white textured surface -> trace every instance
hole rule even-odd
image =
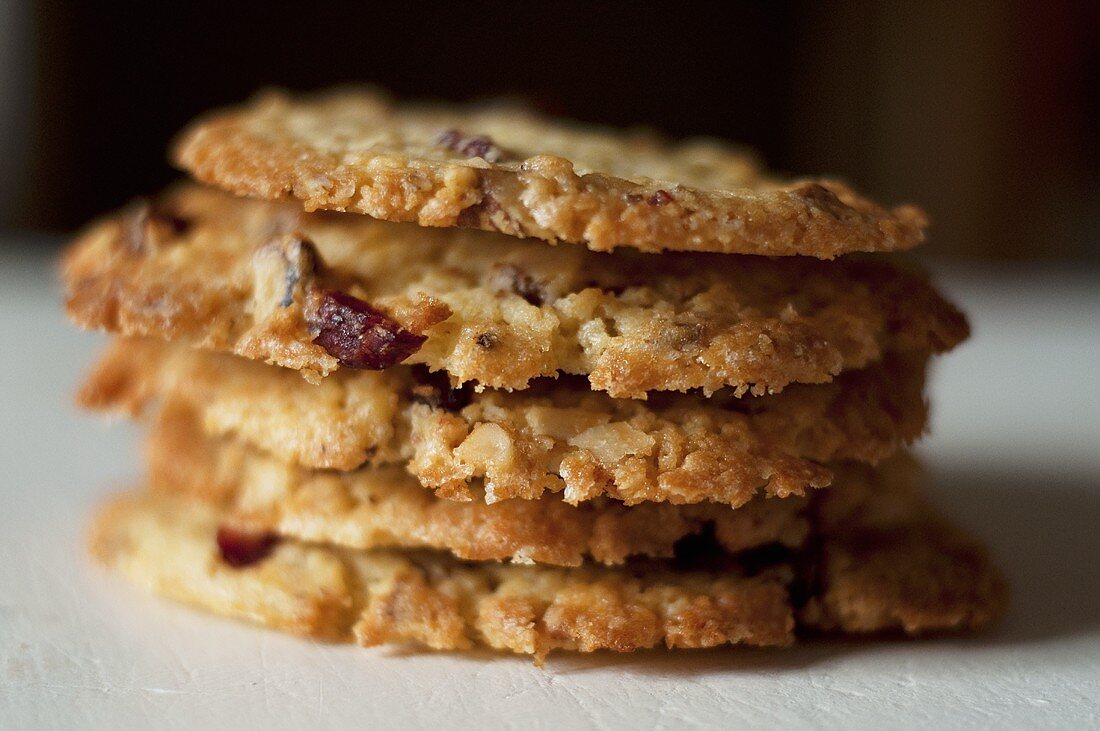
[[[124,424],[105,428],[69,407],[71,390],[101,338],[75,332],[64,325],[45,261],[0,254],[0,687],[0,728],[134,728],[469,727],[628,728],[696,726],[1097,727],[1100,715],[1100,424],[1100,276],[1082,273],[952,272],[941,279],[974,316],[976,337],[941,363],[935,383],[935,435],[924,448],[946,508],[989,541],[1013,583],[1014,603],[1004,624],[983,638],[913,642],[825,643],[789,650],[555,657],[540,671],[524,659],[486,655],[438,655],[320,645],[200,614],[145,595],[90,565],[80,549],[84,522],[95,500],[138,473],[135,431]]]

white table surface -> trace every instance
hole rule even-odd
[[[1013,583],[1012,609],[998,629],[980,638],[848,643],[832,641],[781,651],[742,650],[552,657],[544,671],[524,659],[483,654],[436,654],[318,644],[199,613],[147,595],[90,564],[81,547],[89,510],[106,492],[132,481],[140,469],[133,426],[104,426],[70,407],[70,393],[103,337],[75,332],[64,323],[48,262],[0,248],[0,721],[0,728],[142,728],[545,727],[820,726],[1085,728],[1100,725],[1100,397],[1100,278],[1097,271],[948,271],[939,279],[973,316],[975,339],[941,361],[934,381],[934,434],[922,447],[944,506],[989,543]]]

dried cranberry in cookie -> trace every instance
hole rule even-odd
[[[278,541],[278,537],[274,533],[260,532],[253,532],[224,525],[218,528],[216,536],[217,545],[222,559],[225,563],[234,568],[244,568],[260,562],[269,556],[274,549]]]
[[[384,370],[406,360],[420,348],[427,337],[408,332],[384,313],[359,299],[340,291],[326,290],[315,295],[318,303],[308,318],[311,328],[318,332],[313,342],[321,346],[344,366],[357,369]]]

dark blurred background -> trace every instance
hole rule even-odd
[[[503,94],[524,96],[548,111],[610,124],[646,123],[673,135],[715,134],[749,144],[778,170],[839,175],[886,202],[917,201],[930,211],[934,226],[927,252],[946,258],[1100,260],[1100,2],[836,2],[676,3],[406,3],[270,2],[77,3],[0,0],[0,230],[66,232],[139,193],[152,192],[177,175],[165,162],[165,147],[174,133],[193,116],[213,106],[237,102],[265,84],[305,90],[344,81],[374,81],[403,96],[461,99]]]

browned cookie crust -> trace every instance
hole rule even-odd
[[[155,336],[300,369],[313,381],[344,367],[382,369],[405,361],[448,372],[455,385],[472,381],[480,388],[523,389],[534,379],[563,372],[587,376],[592,387],[616,397],[645,398],[649,391],[701,389],[708,393],[730,386],[739,394],[775,392],[794,382],[822,383],[843,370],[874,364],[888,351],[935,353],[951,348],[969,334],[965,318],[922,278],[880,262],[845,260],[829,263],[802,258],[773,260],[757,257],[683,254],[655,257],[624,251],[612,255],[519,242],[479,232],[427,229],[330,214],[297,215],[286,205],[236,199],[209,189],[185,186],[166,193],[157,203],[119,214],[91,227],[68,253],[63,266],[69,314],[78,324],[133,335]]]
[[[363,213],[378,219],[438,227],[462,226],[551,241],[582,243],[597,251],[627,246],[651,252],[670,250],[775,255],[801,254],[827,259],[849,252],[906,249],[922,241],[927,219],[915,206],[884,209],[836,181],[810,180],[779,182],[770,178],[747,153],[712,140],[669,144],[650,133],[618,131],[554,121],[516,107],[397,106],[377,91],[351,90],[295,99],[269,92],[243,107],[210,114],[186,131],[174,149],[175,161],[199,179],[238,194],[271,199],[292,195],[307,208]]]
[[[331,544],[353,549],[384,548],[427,548],[445,550],[465,560],[510,560],[515,562],[575,566],[587,558],[603,564],[621,564],[630,556],[671,558],[678,543],[689,536],[710,536],[718,549],[734,553],[769,545],[799,547],[809,531],[805,499],[754,499],[736,511],[715,502],[684,506],[647,503],[630,508],[611,500],[595,500],[573,508],[554,495],[535,500],[510,500],[490,505],[479,499],[467,503],[437,499],[400,468],[368,468],[352,472],[313,471],[291,466],[229,440],[214,440],[204,437],[192,413],[168,407],[155,422],[148,447],[150,485],[155,491],[195,498],[224,510],[227,522],[250,533],[277,534],[309,542]]]
[[[228,355],[211,354],[149,340],[114,342],[77,397],[83,406],[139,414],[151,400],[181,402],[195,410],[209,435],[229,435],[290,462],[308,467],[350,469],[364,465],[404,464],[419,481],[442,496],[457,500],[531,498],[553,491],[572,504],[607,496],[631,504],[656,501],[695,503],[707,500],[739,506],[759,492],[782,497],[829,484],[832,474],[824,463],[840,460],[876,462],[921,434],[927,413],[922,395],[924,362],[892,357],[868,370],[847,372],[830,384],[793,386],[777,395],[737,399],[724,392],[707,399],[693,395],[657,394],[647,401],[615,400],[575,380],[541,381],[523,393],[450,391],[446,381],[401,366],[384,372],[341,371],[314,387],[292,373]]]

